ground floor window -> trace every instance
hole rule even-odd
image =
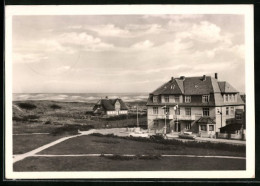
[[[159,127],[159,121],[158,120],[154,120],[154,127],[157,128]]]
[[[209,125],[209,131],[214,131],[214,125]]]
[[[201,125],[201,131],[207,131],[207,125]]]
[[[185,129],[190,129],[191,127],[191,123],[187,123],[185,127]]]

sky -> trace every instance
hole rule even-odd
[[[217,72],[220,81],[227,81],[240,92],[245,92],[245,59],[244,48],[245,44],[244,37],[244,15],[204,14],[191,15],[184,14],[162,14],[158,15],[91,15],[21,16],[13,16],[13,22],[12,35],[13,93],[117,93],[140,92],[151,92],[173,77],[186,76],[198,76],[209,75],[213,76]]]

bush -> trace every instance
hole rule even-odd
[[[37,115],[26,115],[24,116],[19,117],[15,116],[13,118],[14,121],[26,121],[35,120],[41,118]]]
[[[49,107],[55,110],[57,109],[61,109],[62,107],[58,105],[54,104],[53,104]]]
[[[33,110],[33,109],[37,108],[37,106],[33,104],[29,103],[18,103],[18,106],[23,109],[29,110]]]
[[[188,147],[201,148],[208,149],[225,150],[243,152],[245,152],[246,148],[244,145],[238,145],[222,143],[203,142],[193,141],[184,141],[173,139],[156,139],[156,140],[148,138],[136,137],[122,137],[109,134],[108,135],[96,134],[90,134],[92,135],[99,136],[103,136],[117,138],[132,140],[134,141],[147,142],[157,143],[167,145],[175,145],[176,147],[180,147],[184,148]]]
[[[53,135],[64,135],[62,134],[74,135],[78,134],[78,131],[81,130],[81,131],[83,130],[87,131],[85,130],[89,130],[95,128],[91,125],[82,125],[84,126],[80,125],[76,124],[77,125],[65,125],[61,127],[57,128],[50,133]]]

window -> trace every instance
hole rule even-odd
[[[158,128],[159,124],[159,121],[158,120],[154,120],[154,127],[157,128]]]
[[[174,99],[175,97],[175,102],[178,103],[179,103],[179,96],[175,96]]]
[[[158,101],[158,96],[153,96],[153,102],[157,103]]]
[[[164,114],[168,114],[169,115],[170,114],[170,110],[169,107],[166,107],[164,110]]]
[[[235,95],[233,93],[231,96],[231,101],[234,102],[235,100]]]
[[[180,115],[180,108],[178,108],[180,107],[176,108],[175,113],[175,115]]]
[[[231,94],[228,94],[228,101],[231,101]]]
[[[226,107],[226,115],[229,115],[229,107]]]
[[[201,127],[201,131],[207,131],[207,125],[200,125]]]
[[[203,95],[202,98],[202,102],[204,103],[208,103],[209,101],[209,95]]]
[[[187,123],[185,127],[185,129],[190,129],[191,127],[191,123]]]
[[[153,107],[153,114],[158,114],[158,107]]]
[[[164,100],[165,102],[169,102],[169,96],[164,96]]]
[[[234,115],[234,107],[230,107],[230,115]]]
[[[185,115],[189,115],[190,117],[191,113],[191,108],[185,108]]]
[[[186,103],[190,103],[191,101],[191,96],[185,96],[185,101]]]
[[[224,95],[225,99],[225,102],[228,102],[228,95]]]
[[[240,114],[236,114],[236,118],[237,120],[241,120],[242,119],[242,115]]]
[[[209,116],[209,108],[203,108],[203,116]]]
[[[209,125],[209,131],[214,131],[214,125]]]

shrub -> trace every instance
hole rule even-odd
[[[37,106],[33,104],[29,103],[18,103],[18,106],[23,109],[29,110],[33,110],[33,109],[37,108]]]
[[[50,108],[54,109],[53,110],[59,109],[63,108],[62,107],[56,104],[52,104],[51,106],[50,104]]]
[[[81,125],[75,124],[77,125],[65,125],[61,127],[57,128],[50,133],[53,135],[64,135],[62,134],[74,135],[78,134],[78,131],[81,130],[81,131],[84,130],[89,130],[93,128],[93,126],[91,125]]]
[[[13,118],[14,121],[26,121],[35,120],[41,118],[37,115],[26,115],[24,116],[19,117],[15,116]]]
[[[49,120],[44,123],[45,124],[51,124],[51,121]]]

